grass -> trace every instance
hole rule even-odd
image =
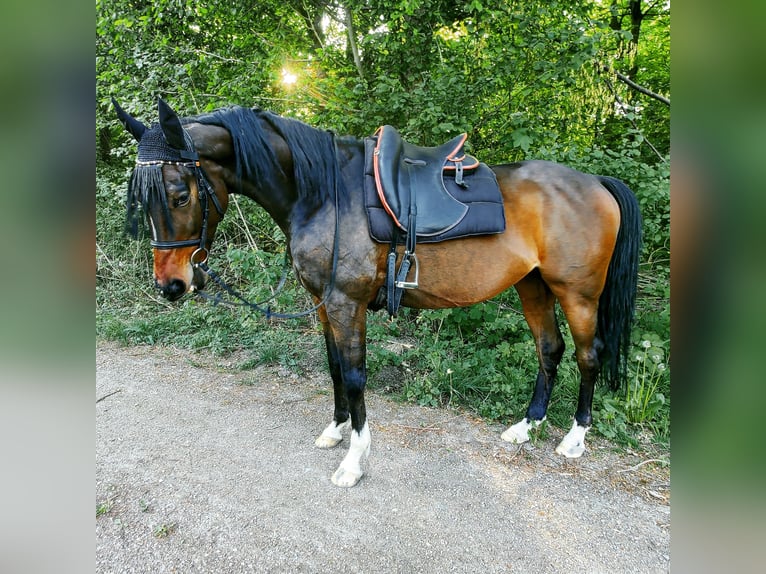
[[[176,531],[177,527],[177,523],[164,523],[154,527],[153,531],[153,535],[157,538],[161,539],[169,536]]]

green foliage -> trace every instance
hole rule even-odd
[[[647,333],[640,343],[640,348],[631,356],[630,374],[625,397],[625,409],[629,421],[633,423],[651,422],[670,400],[665,396],[670,388],[670,382],[664,341],[659,341],[655,333]]]
[[[669,92],[669,20],[665,7],[643,20],[643,39],[636,54],[623,48],[630,34],[610,27],[611,12],[603,4],[535,0],[516,4],[471,2],[463,4],[437,0],[348,0],[341,6],[321,0],[307,3],[274,3],[212,2],[201,5],[171,0],[137,5],[121,0],[98,0],[97,6],[97,128],[117,142],[106,147],[118,157],[126,157],[119,142],[126,142],[113,117],[108,97],[114,95],[141,117],[153,117],[152,108],[158,94],[170,98],[181,113],[203,112],[225,104],[251,102],[310,121],[317,116],[323,126],[362,137],[384,123],[395,125],[410,139],[428,146],[460,131],[471,131],[471,141],[489,163],[520,159],[558,142],[589,148],[609,132],[604,147],[616,148],[621,133],[632,128],[666,155],[669,149],[669,113],[659,102],[632,93],[612,76],[614,70],[638,69],[639,78],[657,91]],[[295,75],[296,83],[288,86],[281,83],[283,69]],[[642,146],[645,161],[652,152]],[[353,35],[356,56],[348,39]]]
[[[386,365],[407,366],[403,393],[406,398],[430,406],[442,405],[467,406],[476,409],[481,416],[496,419],[522,416],[531,392],[530,382],[535,379],[537,370],[533,340],[522,315],[511,307],[492,302],[461,309],[419,311],[403,310],[395,322],[391,323],[377,316],[370,317],[368,335],[370,342],[369,361],[372,375]],[[399,355],[385,349],[385,342],[398,337],[419,341]]]

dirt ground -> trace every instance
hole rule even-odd
[[[354,489],[337,489],[329,479],[345,453],[348,440],[328,452],[314,448],[314,440],[332,417],[331,383],[323,365],[302,378],[276,366],[239,371],[243,357],[220,358],[163,347],[122,347],[109,343],[96,344],[96,571],[100,573],[153,573],[338,572],[387,573],[505,572],[568,573],[667,572],[670,542],[669,469],[646,454],[616,453],[614,447],[590,434],[587,453],[579,460],[565,460],[552,452],[565,432],[552,427],[547,436],[521,446],[506,444],[498,438],[504,427],[483,422],[458,411],[399,404],[380,394],[367,393],[367,409],[373,441],[364,479]]]

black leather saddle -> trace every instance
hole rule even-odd
[[[468,207],[450,195],[445,186],[444,178],[452,178],[458,186],[468,187],[464,177],[479,167],[479,160],[462,152],[467,134],[462,134],[439,146],[433,147],[420,147],[404,141],[394,127],[386,125],[379,128],[374,136],[377,140],[373,154],[373,168],[378,195],[384,208],[402,230],[408,231],[410,215],[416,215],[415,233],[419,236],[433,236],[441,234],[458,224],[467,215]]]
[[[437,147],[418,147],[402,140],[398,132],[392,126],[383,126],[371,137],[365,139],[364,195],[370,234],[375,241],[386,243],[399,240],[408,233],[411,219],[415,220],[415,233],[419,242],[430,243],[479,235],[502,233],[505,228],[505,217],[502,197],[493,171],[487,165],[462,152],[466,136],[462,134]]]

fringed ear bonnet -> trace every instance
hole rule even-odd
[[[196,161],[198,157],[190,137],[184,129],[178,116],[162,99],[157,100],[160,120],[149,128],[131,116],[120,107],[114,98],[111,98],[118,117],[125,128],[138,142],[138,152],[137,161],[128,188],[127,205],[126,231],[134,238],[138,236],[140,211],[147,215],[150,206],[159,206],[166,227],[170,229],[172,225],[163,182],[162,164],[185,164]]]

